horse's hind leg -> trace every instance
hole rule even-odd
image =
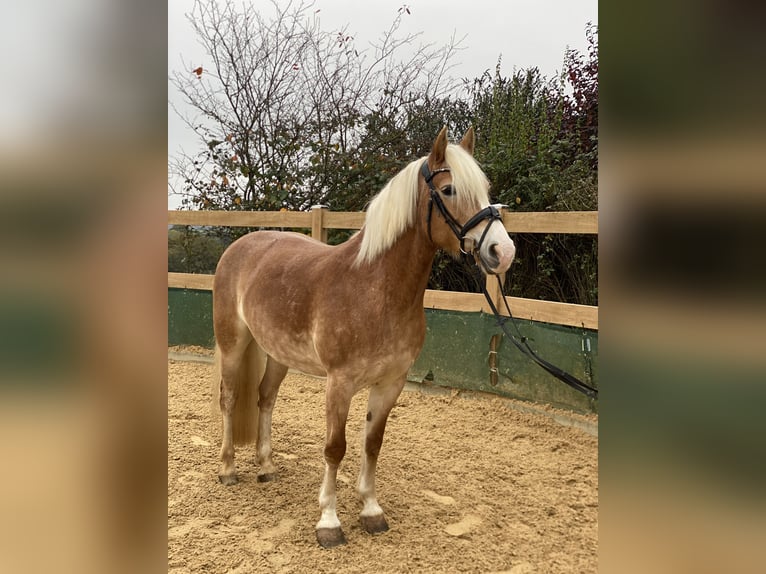
[[[367,532],[372,534],[386,531],[389,528],[382,510],[377,501],[375,490],[375,476],[378,457],[381,447],[387,419],[405,383],[405,376],[386,384],[378,384],[370,387],[366,420],[365,435],[361,469],[358,484],[358,490],[363,502],[363,508],[360,515],[360,520],[363,527]]]
[[[233,413],[238,393],[238,384],[239,362],[244,351],[225,353],[217,350],[221,355],[218,359],[220,363],[220,390],[219,401],[222,418],[222,443],[220,455],[221,463],[218,475],[220,482],[227,486],[238,483],[234,458],[235,454],[233,432]]]
[[[257,476],[258,482],[267,482],[277,478],[277,470],[272,460],[271,443],[271,429],[272,413],[279,388],[287,372],[288,367],[278,362],[269,356],[267,361],[264,375],[259,388],[259,429],[257,445],[257,457],[256,461],[260,467]]]
[[[254,403],[254,387],[259,381],[250,382],[251,358],[247,355],[259,353],[260,349],[249,347],[254,343],[248,333],[243,333],[234,344],[216,350],[219,370],[219,404],[222,415],[222,429],[221,464],[218,475],[221,483],[228,486],[236,484],[238,480],[234,459],[235,455],[234,445],[252,441],[257,428],[255,422],[248,419],[257,417],[257,407]]]

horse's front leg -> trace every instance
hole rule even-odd
[[[343,380],[332,376],[328,376],[326,395],[326,440],[324,452],[325,464],[324,477],[320,491],[319,498],[321,517],[316,526],[316,534],[319,544],[325,548],[329,548],[347,543],[336,512],[336,484],[338,468],[345,454],[346,448],[345,428],[351,399],[353,395],[352,384],[344,385]]]
[[[363,507],[360,517],[363,528],[369,533],[373,534],[387,531],[389,527],[382,510],[377,501],[375,489],[375,478],[377,462],[388,416],[404,386],[406,376],[385,384],[378,384],[371,387],[369,395],[362,462],[358,485],[358,491],[362,499]]]

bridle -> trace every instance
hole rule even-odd
[[[429,205],[427,217],[428,237],[432,242],[431,231],[431,222],[433,206],[435,205],[450,229],[460,242],[460,250],[465,259],[469,254],[465,247],[465,241],[467,233],[483,221],[488,222],[474,250],[480,250],[492,223],[496,221],[502,222],[502,216],[497,205],[490,205],[482,209],[461,225],[449,211],[433,184],[433,179],[436,174],[444,172],[450,172],[450,168],[441,168],[430,172],[427,159],[422,162],[420,171],[429,187],[430,193]],[[491,270],[487,269],[480,256],[478,259],[485,271],[489,274],[494,274]]]

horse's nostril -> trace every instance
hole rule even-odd
[[[486,246],[482,256],[484,262],[487,267],[504,272],[510,265],[515,255],[515,249],[512,243],[508,246],[501,242],[494,242]]]
[[[500,262],[502,253],[497,242],[495,242],[488,245],[485,252],[483,256],[486,263],[492,267],[496,267]]]

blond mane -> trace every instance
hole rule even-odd
[[[427,156],[412,162],[390,180],[386,185],[371,201],[368,208],[360,250],[355,261],[356,265],[373,262],[376,258],[390,248],[399,237],[414,224],[417,206],[420,166]],[[471,154],[458,145],[450,144],[445,149],[445,161],[451,172],[454,193],[451,200],[457,211],[471,210],[475,212],[489,204],[489,180]]]

